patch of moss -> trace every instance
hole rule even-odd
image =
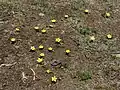
[[[91,79],[92,77],[91,73],[88,71],[84,71],[86,72],[77,72],[77,75],[80,80],[83,81]]]
[[[78,31],[78,32],[83,35],[90,35],[92,33],[96,33],[96,30],[88,28],[89,27],[84,27],[76,30]]]
[[[92,31],[88,28],[82,28],[81,30],[80,28],[80,33],[84,35],[88,34],[88,36],[91,32]]]

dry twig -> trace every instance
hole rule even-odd
[[[16,62],[12,63],[14,64],[1,64],[0,67],[6,66],[9,67],[7,66],[12,66],[16,64]]]
[[[33,80],[35,80],[35,73],[33,69],[31,68],[30,68],[33,73]]]

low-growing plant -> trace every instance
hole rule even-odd
[[[92,31],[88,28],[82,28],[78,31],[82,34],[85,35],[89,35]]]
[[[90,72],[89,71],[79,72],[78,70],[77,74],[78,78],[82,81],[88,80],[92,78],[92,76]]]
[[[76,26],[76,30],[81,34],[84,35],[88,35],[92,33],[96,33],[95,34],[98,32],[94,29],[86,27],[78,28]]]

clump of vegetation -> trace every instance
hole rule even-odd
[[[78,30],[81,34],[86,35],[90,35],[88,34],[92,33],[91,29],[87,28],[82,28]]]
[[[87,71],[83,72],[79,72],[78,70],[77,74],[78,78],[82,81],[88,80],[92,78],[92,77],[91,73]]]
[[[81,34],[84,35],[96,34],[98,32],[96,30],[88,27],[84,27],[78,28],[76,26],[76,30]]]

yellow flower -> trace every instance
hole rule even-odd
[[[46,33],[46,29],[42,29],[41,31],[42,33]]]
[[[15,42],[17,40],[14,38],[9,39],[12,41],[10,42]]]
[[[68,54],[71,52],[68,48],[65,52]]]
[[[62,42],[61,41],[61,39],[60,38],[56,38],[55,42],[56,41],[58,43]]]
[[[108,39],[111,39],[112,37],[111,33],[110,35],[109,33],[107,36]]]
[[[21,30],[19,28],[15,28],[15,31],[19,32]]]
[[[110,13],[106,13],[106,17],[110,17]]]
[[[31,46],[31,50],[34,51],[37,49],[33,46]]]
[[[54,23],[57,21],[54,19],[52,19],[51,22]]]
[[[35,26],[34,29],[37,30],[40,28],[37,26]]]
[[[92,35],[90,38],[91,41],[94,41],[95,39],[94,35],[93,37]]]
[[[43,49],[44,47],[45,46],[41,45],[40,44],[39,49]]]
[[[66,15],[63,17],[67,18],[70,16]]]
[[[43,62],[43,58],[38,58],[37,61],[39,63]]]
[[[40,57],[44,57],[46,55],[44,53],[40,53]]]
[[[51,47],[48,48],[49,51],[53,51],[53,48]]]
[[[89,10],[87,9],[83,11],[87,14],[89,13]]]
[[[52,79],[52,82],[56,82],[57,81],[57,77],[55,76],[54,76],[50,79]]]
[[[50,72],[51,74],[51,70],[48,69],[48,70],[45,71],[49,74]]]

